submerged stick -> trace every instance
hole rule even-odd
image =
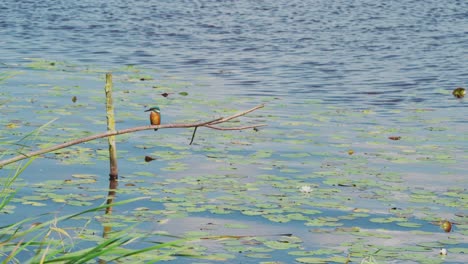
[[[155,129],[174,128],[181,128],[200,127],[204,126],[217,124],[222,123],[247,114],[265,106],[262,104],[246,111],[230,116],[226,118],[218,118],[208,121],[193,123],[173,124],[153,125],[136,127],[119,130],[110,131],[70,141],[47,148],[42,149],[34,151],[28,153],[24,153],[14,157],[0,161],[0,168],[6,165],[22,160],[64,148],[86,142],[101,138],[112,136],[125,134],[139,131]],[[262,124],[255,126],[249,126],[249,128],[253,127],[262,126],[264,125]]]

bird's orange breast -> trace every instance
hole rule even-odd
[[[160,125],[161,121],[160,114],[156,112],[152,111],[150,114],[150,121],[152,125]]]

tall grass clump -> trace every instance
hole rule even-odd
[[[103,214],[109,206],[119,206],[144,199],[147,197],[139,197],[109,204],[104,201],[102,205],[76,213],[58,217],[50,212],[24,219],[8,224],[2,222],[0,228],[0,263],[91,263],[97,260],[101,263],[113,263],[120,260],[133,262],[135,258],[140,260],[145,259],[143,263],[152,263],[162,260],[166,260],[172,256],[178,255],[192,257],[201,257],[182,252],[188,252],[189,247],[185,243],[195,239],[178,238],[168,242],[155,242],[149,240],[154,239],[155,234],[146,234],[136,232],[133,226],[122,230],[110,232],[104,237],[94,234],[90,235],[85,233],[86,226],[77,228],[82,231],[71,234],[67,228],[62,228],[68,220],[86,219],[88,224],[96,215]],[[1,204],[0,213],[5,213],[5,209],[15,195],[13,184],[18,177],[31,163],[32,159],[25,164],[19,166],[12,175],[2,180],[2,189],[0,193]],[[37,221],[47,219],[41,223]],[[168,235],[163,236],[172,237]]]
[[[141,197],[115,202],[109,204],[104,200],[101,205],[76,213],[60,216],[55,212],[46,212],[24,218],[20,216],[15,218],[15,207],[12,200],[17,200],[22,198],[17,196],[19,186],[17,182],[24,171],[36,159],[32,157],[23,163],[14,163],[0,169],[0,263],[97,263],[114,263],[118,262],[133,263],[137,262],[152,263],[162,260],[166,260],[176,255],[199,257],[189,252],[188,242],[195,239],[177,238],[170,235],[137,230],[136,226],[123,228],[123,230],[115,230],[104,235],[99,231],[88,232],[87,227],[92,221],[97,222],[96,217],[105,214],[106,209],[138,201],[148,197]],[[25,141],[38,133],[35,131],[22,138],[19,142],[14,143],[3,141],[0,145],[11,145],[20,146],[20,150],[14,151],[21,154],[26,147]],[[155,236],[165,236],[165,240],[170,242],[155,242]],[[0,155],[0,159],[12,151],[4,149]],[[84,226],[78,225],[84,221]]]

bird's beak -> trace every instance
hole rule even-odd
[[[146,110],[143,112],[147,112],[152,110],[150,109]]]

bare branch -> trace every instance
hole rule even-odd
[[[218,127],[210,127],[211,125],[216,124],[223,123],[256,110],[263,107],[265,105],[260,105],[258,106],[243,112],[238,113],[234,115],[224,118],[221,117],[208,121],[193,123],[170,124],[143,126],[114,131],[110,131],[74,140],[53,146],[51,147],[38,150],[27,153],[21,153],[20,155],[7,159],[0,161],[0,168],[6,165],[25,159],[40,155],[71,146],[90,141],[97,139],[116,135],[120,135],[134,132],[153,129],[176,128],[185,128],[205,126],[213,129],[222,130],[237,130],[244,129],[249,127],[245,127],[227,129],[221,129]],[[249,126],[252,127],[264,126],[264,124],[261,125]]]

